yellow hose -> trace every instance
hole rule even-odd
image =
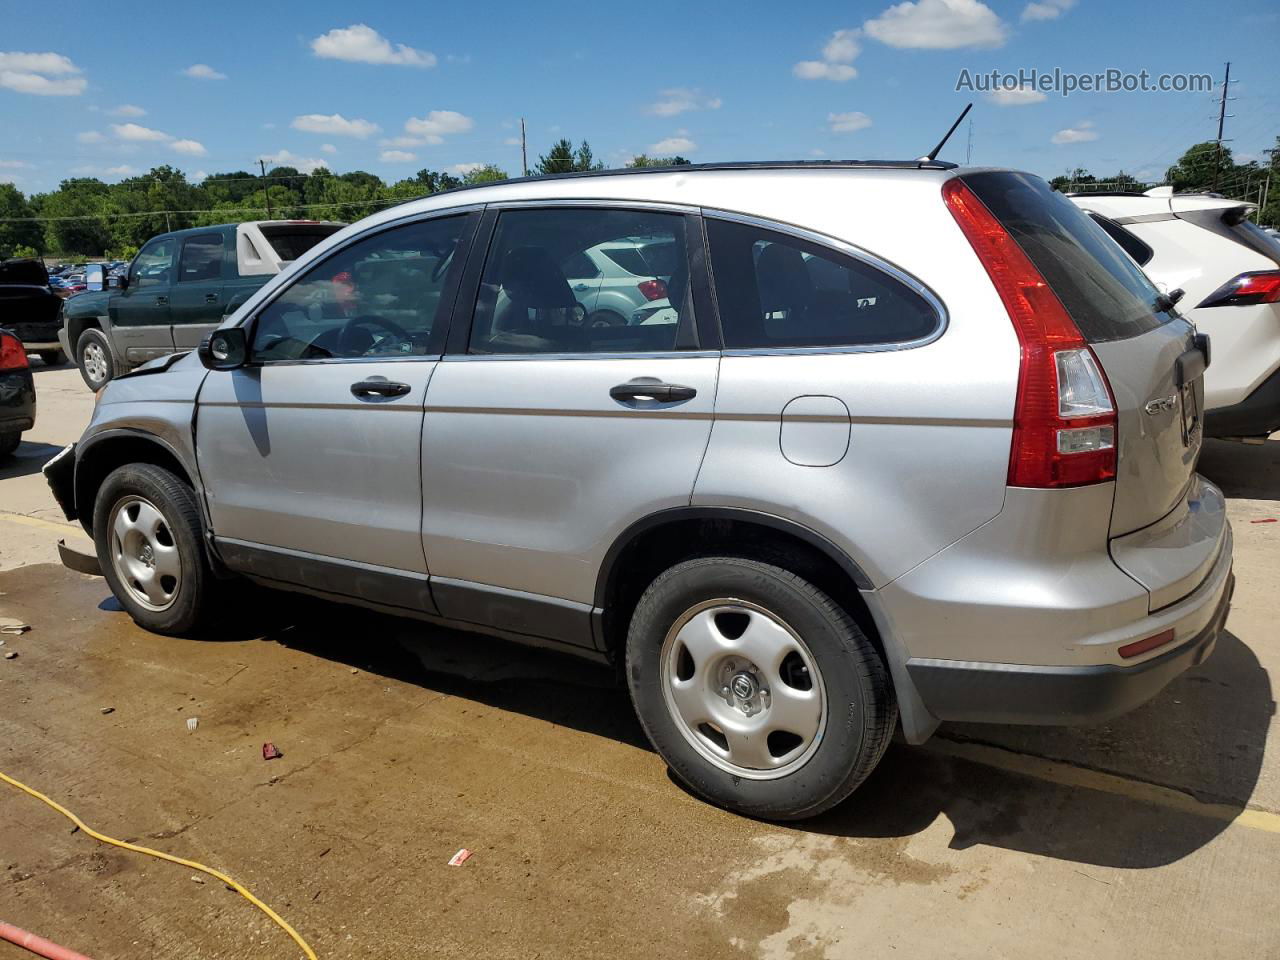
[[[1,772],[0,779],[48,805],[75,824],[82,831],[100,842],[184,866],[215,878],[233,889],[262,911],[294,940],[309,960],[317,960],[316,954],[291,925],[246,888],[222,872],[199,863],[181,858],[173,855],[110,837],[93,830],[72,812],[42,793]]]

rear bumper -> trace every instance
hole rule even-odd
[[[1101,722],[1130,711],[1158,694],[1167,684],[1184,671],[1203,662],[1212,652],[1227,617],[1234,586],[1229,547],[1220,563],[1202,587],[1172,609],[1177,646],[1131,665],[1112,663],[1072,666],[1051,666],[909,658],[905,667],[928,711],[940,720],[1018,724],[1070,725]],[[1154,615],[1132,632],[1137,636],[1150,636],[1169,628],[1169,615]]]
[[[25,368],[0,373],[0,433],[22,432],[33,428],[36,412],[36,396],[31,371]]]
[[[1204,431],[1206,437],[1264,437],[1280,429],[1280,368],[1259,385],[1248,397],[1234,405],[1206,410],[1204,417]]]

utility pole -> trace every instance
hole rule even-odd
[[[521,137],[522,176],[528,176],[526,141],[526,130],[524,117],[520,119]]]
[[[1217,192],[1219,185],[1224,141],[1223,136],[1225,119],[1229,116],[1225,113],[1227,103],[1229,99],[1228,94],[1230,79],[1230,62],[1225,63],[1225,72],[1219,106],[1217,136],[1216,140],[1217,145],[1213,183],[1213,191]]]
[[[259,158],[260,167],[264,184],[264,195],[266,202],[266,211],[268,220],[272,219],[271,204],[269,193],[269,182],[267,181],[265,169],[265,159]]]

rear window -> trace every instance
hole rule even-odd
[[[260,228],[282,261],[291,261],[299,259],[304,253],[323,240],[342,229],[341,225],[333,224],[282,224],[280,225],[265,225]]]
[[[966,175],[963,179],[1013,237],[1051,287],[1087,341],[1100,342],[1127,339],[1157,328],[1172,316],[1158,307],[1159,293],[1135,263],[1084,212],[1038,177],[1008,171]]]

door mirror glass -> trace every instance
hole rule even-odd
[[[107,289],[106,274],[106,270],[104,264],[88,264],[85,268],[85,285],[87,291],[102,291]]]
[[[243,327],[232,327],[214,331],[203,339],[197,351],[203,365],[212,370],[232,370],[244,366],[247,356],[247,338]]]

